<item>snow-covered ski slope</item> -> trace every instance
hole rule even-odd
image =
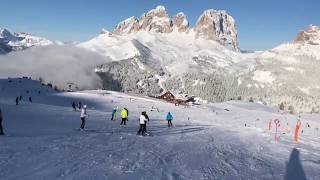
[[[57,93],[35,81],[24,79],[12,79],[11,84],[6,78],[0,81],[0,105],[4,118],[4,129],[8,136],[0,137],[0,180],[6,180],[17,179],[21,180],[48,179],[131,179],[240,179],[320,179],[320,134],[315,129],[320,127],[319,115],[302,115],[302,132],[297,145],[293,144],[293,128],[297,120],[296,116],[279,114],[277,110],[258,104],[246,102],[233,101],[217,104],[205,104],[186,107],[178,106],[146,97],[142,97],[107,91],[90,91],[66,93]],[[71,107],[71,101],[80,101],[88,105],[87,131],[83,132],[73,130],[80,126],[80,111],[74,112]],[[145,110],[151,119],[147,128],[152,136],[141,137],[136,135],[138,128],[138,118],[141,112]],[[120,116],[118,112],[116,121],[110,121],[112,109],[117,106],[121,109],[126,106],[129,110],[129,120],[126,127],[120,128]],[[272,131],[267,131],[269,119],[280,119],[281,123],[280,129],[282,132],[278,141],[274,140],[275,127],[272,125]],[[168,111],[172,112],[174,118],[173,123],[173,128],[168,129],[166,125],[165,116]],[[15,106],[15,97],[20,95],[24,97],[25,103]],[[287,122],[291,129],[291,134],[283,134]],[[27,103],[28,96],[32,96],[33,103]],[[306,127],[306,123],[310,124],[310,128]]]

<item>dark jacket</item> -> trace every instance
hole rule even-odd
[[[0,121],[1,123],[3,119],[2,114],[1,107],[0,109]]]

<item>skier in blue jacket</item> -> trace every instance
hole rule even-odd
[[[168,111],[166,118],[166,119],[168,122],[168,127],[171,128],[172,127],[172,123],[173,117],[171,113],[169,112]]]

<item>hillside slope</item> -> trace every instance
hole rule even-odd
[[[0,161],[1,179],[21,179],[25,180],[32,179],[161,179],[256,179],[281,179],[285,177],[291,179],[297,178],[319,179],[319,132],[314,131],[320,124],[316,120],[318,116],[301,116],[303,133],[300,135],[299,144],[293,145],[293,130],[297,117],[290,115],[281,115],[275,110],[259,104],[233,101],[223,103],[198,105],[185,108],[153,99],[108,91],[87,91],[71,93],[58,93],[52,92],[38,82],[24,79],[12,79],[11,83],[6,80],[0,80],[0,104],[4,118],[3,123],[7,136],[0,138]],[[80,112],[71,110],[71,101],[81,102],[88,105],[88,112],[89,116],[85,132],[75,131],[80,125]],[[130,113],[127,127],[119,128],[120,119],[118,115],[116,121],[110,121],[111,111],[116,105],[120,108],[127,107]],[[148,125],[148,131],[152,136],[140,137],[135,135],[138,129],[138,117],[142,111],[146,111],[151,119]],[[267,130],[269,119],[276,118],[281,120],[280,137],[278,141],[274,141],[275,126],[271,131]],[[17,94],[27,97],[31,95],[34,99],[33,103],[26,102],[16,106],[14,100]],[[168,111],[172,112],[174,118],[173,123],[173,128],[167,128],[167,123],[164,119]],[[284,134],[287,122],[292,131]],[[311,128],[305,127],[306,123],[310,124]]]

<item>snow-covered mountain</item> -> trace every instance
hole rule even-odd
[[[45,38],[41,37],[34,36],[26,33],[12,33],[6,29],[4,28],[0,28],[0,54],[5,54],[12,51],[22,50],[35,46],[45,46],[53,44],[54,43]]]
[[[189,27],[189,23],[186,15],[182,12],[177,13],[175,16],[171,17],[168,15],[164,6],[157,6],[156,8],[148,12],[143,14],[140,18],[131,17],[119,23],[112,32],[113,34],[124,35],[141,31],[155,32],[160,33],[171,33],[175,31],[191,34],[197,38],[201,38],[209,40],[214,40],[230,48],[235,50],[239,50],[237,39],[237,33],[236,29],[235,20],[225,11],[219,11],[210,9],[203,12],[203,14],[199,17],[195,27]]]
[[[319,27],[314,25],[310,25],[308,30],[306,31],[301,31],[297,36],[294,42],[297,43],[307,43],[313,45],[320,45],[320,29]]]
[[[298,38],[291,43],[286,43],[267,51],[248,53],[242,53],[237,50],[236,31],[234,19],[224,11],[208,10],[203,13],[194,27],[190,27],[185,15],[182,12],[170,19],[163,6],[158,6],[157,8],[146,13],[140,18],[132,17],[118,24],[112,32],[104,30],[98,37],[78,45],[111,58],[113,62],[98,66],[95,70],[103,80],[105,88],[119,91],[139,93],[150,95],[157,95],[169,90],[177,94],[194,95],[210,101],[225,101],[230,99],[255,100],[273,106],[284,104],[284,110],[295,112],[319,112],[320,83],[319,79],[320,71],[315,68],[320,62],[318,39],[319,27],[311,26],[308,31],[298,34]]]

